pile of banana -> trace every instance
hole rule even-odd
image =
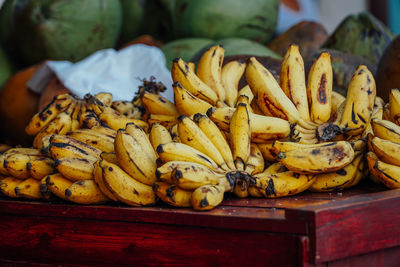
[[[372,131],[368,135],[368,145],[369,151],[367,154],[367,160],[370,173],[372,178],[379,182],[381,182],[389,188],[400,188],[400,120],[400,91],[397,89],[393,89],[389,95],[389,103],[384,107],[383,114],[383,118],[376,118],[372,119],[371,124]]]

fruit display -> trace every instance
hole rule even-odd
[[[391,189],[400,188],[400,158],[399,154],[400,148],[400,120],[399,122],[400,114],[400,91],[397,89],[393,89],[390,93],[388,106],[384,106],[386,111],[383,114],[383,118],[374,118],[371,122],[371,131],[368,136],[368,145],[369,151],[367,154],[367,161],[371,176],[375,181],[379,181]]]

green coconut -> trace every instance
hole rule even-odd
[[[13,68],[11,63],[1,47],[0,48],[0,89],[7,80],[13,73]]]
[[[214,40],[231,37],[237,37],[249,39],[263,43],[266,43],[274,34],[277,22],[279,0],[254,0],[242,1],[220,0],[176,0],[175,13],[174,28],[176,36],[189,37],[198,37],[216,39]]]
[[[122,15],[120,1],[110,0],[37,0],[33,1],[19,0],[6,0],[7,12],[3,12],[4,18],[0,17],[0,22],[8,21],[9,31],[1,38],[6,49],[13,49],[9,46],[15,46],[14,54],[21,58],[24,65],[28,65],[36,63],[46,59],[78,61],[86,57],[97,50],[113,47],[117,41],[120,31]]]
[[[251,41],[246,39],[238,38],[226,38],[215,41],[215,43],[223,46],[225,50],[225,56],[245,55],[260,56],[266,56],[271,57],[277,59],[282,59],[282,57],[267,47],[257,42]]]
[[[394,35],[383,23],[367,12],[362,12],[362,13],[350,15],[344,19],[327,40],[322,47],[325,48],[333,49],[358,56],[362,57],[375,64],[377,64],[386,48],[394,37]]]
[[[168,43],[161,47],[161,49],[164,53],[166,60],[167,67],[170,69],[172,68],[172,63],[173,59],[179,57],[186,61],[190,61],[197,53],[199,51],[203,48],[213,43],[214,41],[210,39],[200,38],[184,38],[182,39],[178,39],[174,41]]]
[[[142,19],[143,19],[144,11],[143,1],[139,0],[120,0],[122,8],[122,23],[120,37],[120,42],[125,43],[131,41],[141,33]]]

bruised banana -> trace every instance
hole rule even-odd
[[[221,168],[225,170],[229,170],[229,169],[218,149],[216,147],[207,136],[199,127],[198,125],[185,115],[178,116],[178,133],[182,143],[186,144],[194,148],[207,155]]]
[[[172,142],[172,138],[170,134],[166,128],[162,125],[159,123],[155,123],[153,124],[152,124],[149,135],[149,139],[152,146],[154,150],[155,151],[160,144],[164,144]]]
[[[147,205],[151,205],[156,203],[156,196],[153,191],[151,186],[144,184],[136,180],[130,176],[118,166],[114,164],[101,160],[99,164],[103,171],[103,179],[106,186],[113,194],[117,199],[129,205],[138,206]]]
[[[173,64],[171,72],[174,83],[179,82],[182,86],[184,88],[189,91],[192,95],[201,99],[215,106],[218,100],[218,96],[216,92],[212,89],[197,76],[181,58],[178,58],[173,61]]]
[[[115,137],[103,134],[91,129],[80,129],[82,130],[77,130],[66,133],[66,135],[84,143],[85,143],[102,151],[107,152],[114,152],[114,141]]]
[[[42,199],[46,200],[50,200],[53,196],[52,192],[51,192],[47,186],[46,181],[47,176],[43,178],[38,182],[40,183],[39,188],[41,196]]]
[[[61,135],[53,135],[50,139],[50,145],[49,152],[53,159],[57,159],[67,157],[73,157],[91,159],[97,159],[102,151],[98,149],[87,144],[70,137]]]
[[[305,121],[310,121],[310,115],[307,96],[307,92],[305,78],[304,62],[297,45],[290,45],[290,46],[286,53],[282,62],[281,68],[280,81],[280,86],[287,96],[291,99],[293,103],[296,107],[301,117]]]
[[[32,178],[37,179],[35,180],[40,180],[46,176],[50,174],[52,174],[56,172],[55,163],[53,159],[43,156],[30,156],[30,160],[27,164],[27,168]]]
[[[250,153],[250,148],[251,130],[249,114],[246,104],[240,103],[233,114],[230,123],[230,137],[234,161],[235,165],[238,170],[244,170],[246,161],[249,157]]]
[[[345,141],[337,141],[324,146],[313,148],[314,147],[308,148],[298,149],[286,152],[280,152],[277,157],[279,158],[280,162],[284,164],[289,170],[301,173],[320,173],[337,171],[350,163],[354,158],[354,151],[350,143]]]
[[[214,122],[207,116],[203,114],[199,113],[195,114],[193,119],[201,130],[208,138],[213,144],[220,153],[228,168],[232,170],[236,168],[235,167],[233,160],[232,152],[230,147],[226,139],[220,130]]]
[[[142,116],[144,112],[143,108],[136,106],[131,102],[129,101],[113,101],[111,107],[116,110],[120,113],[129,118],[134,119],[141,119]]]
[[[221,74],[221,79],[223,86],[225,90],[225,101],[230,107],[234,107],[238,94],[238,90],[239,82],[244,72],[247,64],[243,61],[239,60],[237,61],[232,61],[226,64],[222,67]]]
[[[173,85],[175,105],[179,114],[190,116],[197,113],[206,113],[208,109],[212,107],[212,105],[205,101],[195,96],[188,91],[184,88],[177,82],[176,81]]]
[[[19,197],[21,197],[31,199],[39,199],[43,198],[40,192],[40,181],[37,180],[32,178],[29,178],[19,183],[15,189],[15,194]]]
[[[155,182],[152,187],[156,195],[164,202],[173,206],[178,207],[191,207],[192,205],[192,196],[193,192],[188,190],[185,190],[180,188],[175,185],[172,185],[165,182]]]
[[[350,82],[346,97],[344,110],[341,119],[340,125],[344,130],[347,135],[356,135],[362,133],[365,129],[372,113],[375,101],[376,91],[375,81],[371,72],[367,68],[366,66],[361,65],[357,69]]]
[[[192,203],[193,209],[198,210],[210,210],[214,208],[220,204],[223,201],[224,193],[225,192],[223,187],[218,185],[206,185],[199,187],[193,191],[192,198]]]
[[[310,116],[312,121],[319,124],[326,122],[329,120],[331,113],[331,100],[333,81],[333,75],[331,63],[331,59],[330,54],[326,52],[322,52],[318,58],[313,64],[309,72],[308,79],[307,88],[307,92],[308,100],[310,108]]]
[[[151,114],[159,114],[175,116],[175,117],[179,115],[177,110],[174,104],[170,101],[164,97],[158,94],[148,93],[150,92],[144,92],[144,93],[141,99],[147,111]]]

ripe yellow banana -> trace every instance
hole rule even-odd
[[[95,99],[96,98],[100,101],[106,106],[111,106],[113,101],[113,97],[111,93],[101,92],[103,93],[99,93],[95,95]]]
[[[392,89],[389,95],[389,109],[391,117],[398,126],[400,122],[400,93],[399,89]]]
[[[157,152],[159,156],[163,162],[176,161],[181,161],[192,162],[200,164],[208,167],[213,170],[218,170],[219,168],[217,164],[209,157],[203,153],[192,147],[182,143],[178,143],[172,142],[173,143],[162,144],[157,147]]]
[[[356,135],[361,133],[364,131],[372,113],[375,101],[376,91],[375,81],[371,72],[367,68],[366,66],[360,65],[358,68],[352,78],[349,85],[345,102],[345,106],[341,120],[340,125],[345,131],[346,135]]]
[[[216,105],[217,101],[218,101],[218,97],[214,90],[212,89],[197,76],[181,58],[176,58],[173,62],[172,70],[171,71],[172,77],[174,82],[178,82],[187,90],[193,95],[211,104],[212,105]]]
[[[60,158],[56,160],[55,165],[59,173],[60,173],[66,178],[72,181],[89,180],[93,180],[93,171],[94,167],[93,165],[96,160],[92,159],[81,158],[67,157],[63,157],[65,158]]]
[[[144,184],[136,180],[130,176],[119,167],[116,165],[103,160],[99,162],[99,164],[103,171],[103,179],[106,186],[113,194],[117,199],[129,205],[137,206],[148,205],[152,205],[156,203],[156,196],[153,191],[151,186]]]
[[[246,104],[241,103],[238,106],[232,116],[230,123],[230,137],[233,155],[235,165],[238,170],[244,170],[245,164],[250,154],[250,147],[251,131],[249,114]]]
[[[30,160],[30,156],[25,154],[12,154],[7,156],[6,157],[6,158],[3,164],[5,164],[3,166],[7,169],[8,173],[12,176],[19,179],[26,179],[31,177],[30,173],[28,168]]]
[[[3,179],[0,181],[0,192],[8,197],[17,198],[18,196],[15,191],[15,189],[19,184],[23,182],[23,180],[12,177],[8,177]]]
[[[177,123],[177,117],[172,115],[154,114],[150,114],[147,120],[150,126],[151,125],[155,123],[159,123],[168,128]]]
[[[328,146],[330,146],[334,144],[334,142],[330,142],[314,144],[303,144],[292,142],[286,142],[277,140],[275,141],[274,141],[272,145],[272,149],[271,153],[272,153],[276,155],[280,152],[287,152],[300,149],[314,148],[318,148]]]
[[[99,188],[95,181],[91,180],[83,180],[75,182],[66,189],[65,192],[66,199],[75,203],[82,204],[98,204],[108,202],[109,200],[102,192]]]
[[[246,164],[245,172],[246,172],[252,175],[263,172],[264,170],[264,159],[262,154],[260,150],[256,144],[255,143],[251,143],[250,150],[250,154]]]
[[[225,89],[222,82],[221,73],[225,50],[222,46],[217,45],[209,48],[202,55],[197,66],[197,76],[206,84],[215,91],[218,97],[219,101],[225,102],[226,96]]]
[[[132,123],[128,123],[125,130],[126,132],[127,133],[135,139],[136,143],[140,145],[143,151],[151,160],[155,161],[157,160],[157,156],[153,148],[148,136],[141,128],[136,125]]]
[[[85,103],[81,102],[83,101],[77,100],[77,102],[71,115],[71,130],[73,131],[79,129],[80,129],[79,112],[80,114],[81,106],[85,104]]]
[[[369,157],[368,160],[373,162],[369,163],[369,165],[370,166],[372,165],[372,171],[370,167],[370,170],[383,184],[385,184],[388,188],[393,189],[400,188],[400,167],[395,165],[389,164],[379,160]]]
[[[319,124],[326,122],[329,120],[331,113],[331,97],[332,93],[333,77],[330,54],[326,52],[322,52],[318,58],[313,64],[309,72],[308,78],[307,89],[308,102],[310,107],[310,114],[311,120]]]
[[[27,164],[27,168],[30,173],[31,177],[37,180],[40,180],[46,176],[50,174],[52,174],[56,172],[55,166],[55,163],[53,159],[43,156],[30,156],[30,160]]]
[[[286,53],[282,62],[281,68],[280,79],[280,85],[286,96],[290,98],[293,103],[296,107],[302,119],[306,121],[310,121],[310,115],[307,97],[307,92],[305,78],[304,62],[297,45],[290,45],[290,46]]]
[[[198,125],[185,115],[178,116],[178,132],[181,142],[190,146],[196,149],[210,157],[218,166],[225,170],[229,170],[222,156],[216,147],[207,136],[199,127]]]
[[[146,131],[148,130],[148,124],[144,121],[137,119],[131,119],[121,114],[117,111],[109,107],[105,107],[103,112],[99,115],[99,119],[112,129],[116,131],[120,129],[125,129],[127,123],[133,123],[142,128]]]
[[[100,155],[100,159],[103,159],[114,164],[119,165],[118,160],[115,153],[103,152]]]
[[[169,130],[171,135],[171,137],[174,143],[175,142],[179,143],[181,142],[178,132],[178,124],[174,124]]]
[[[214,122],[207,116],[203,114],[199,113],[195,114],[193,119],[201,130],[209,139],[220,153],[228,168],[232,170],[236,168],[235,167],[233,160],[232,152],[230,147],[223,134]]]
[[[286,96],[273,76],[266,68],[253,57],[249,59],[249,61],[246,70],[246,79],[256,98],[258,106],[262,110],[264,114],[271,114],[277,117],[287,120],[292,123],[297,123],[306,128],[309,128],[313,126],[311,122],[305,122],[301,117],[296,107],[287,96]]]
[[[344,188],[346,189],[349,188],[356,186],[363,178],[368,176],[368,172],[366,175],[365,172],[365,163],[364,158],[359,162],[359,166],[358,164],[356,175],[354,175],[354,176],[349,183],[345,184]],[[364,156],[363,154],[362,158]],[[367,168],[366,168],[367,170],[369,169]]]
[[[158,123],[153,123],[155,124],[152,124],[149,135],[149,139],[152,146],[154,150],[155,151],[160,144],[164,144],[172,142],[172,138],[170,134],[167,129],[162,124]]]
[[[254,95],[249,85],[247,85],[245,86],[239,90],[238,94],[239,96],[242,95],[247,96],[249,100],[250,104],[251,104],[254,98]]]
[[[35,135],[41,130],[49,123],[60,113],[67,109],[71,103],[75,101],[72,96],[66,94],[62,94],[64,95],[59,95],[53,98],[53,100],[42,110],[38,113],[33,116],[31,120],[28,124],[25,130],[28,135]]]
[[[400,126],[399,126],[392,122],[387,120],[374,118],[376,119],[371,119],[371,124],[373,132],[375,136],[383,139],[397,143],[400,143]]]
[[[203,113],[207,112],[208,109],[212,107],[212,105],[205,101],[195,96],[181,86],[179,83],[175,82],[173,85],[175,105],[179,114],[190,116],[197,113]]]
[[[7,176],[9,176],[9,174],[6,167],[5,168],[4,163],[6,155],[7,154],[4,154],[0,153],[0,175]]]
[[[141,119],[142,116],[144,112],[144,109],[141,107],[135,106],[132,102],[128,101],[113,101],[111,107],[116,110],[120,113],[129,118],[136,119]]]
[[[219,178],[215,172],[204,166],[193,166],[190,168],[186,168],[188,167],[183,168],[179,165],[171,172],[171,177],[174,184],[183,189],[188,190],[194,190],[199,187],[204,185],[211,184],[218,184],[218,180]]]
[[[265,161],[272,162],[276,162],[276,155],[277,155],[274,151],[273,147],[274,141],[269,141],[262,143],[258,143],[257,145]]]
[[[98,158],[102,151],[87,144],[70,137],[62,135],[53,135],[50,139],[50,146],[49,151],[53,159],[57,159],[65,157],[73,157],[91,159],[98,159]]]
[[[379,160],[377,156],[374,152],[370,151],[368,153],[367,151],[366,158],[367,164],[370,175],[371,180],[375,182],[376,183],[381,183],[380,179],[378,178],[379,176],[378,172],[374,167],[376,162]]]
[[[400,144],[374,136],[371,141],[371,145],[373,150],[380,160],[386,163],[392,164],[395,165],[400,166]]]
[[[238,94],[238,88],[241,77],[242,77],[246,67],[246,63],[241,60],[236,61],[232,61],[226,64],[222,67],[221,74],[221,78],[223,86],[225,90],[225,101],[228,105],[232,107],[235,105]]]
[[[147,111],[151,114],[161,114],[166,115],[177,116],[179,115],[177,110],[174,104],[170,101],[164,97],[158,94],[154,94],[149,92],[144,92],[143,96],[142,97],[142,101]]]
[[[106,186],[104,183],[103,175],[103,171],[99,163],[101,160],[97,161],[92,165],[94,166],[93,173],[94,180],[97,184],[99,188],[102,192],[105,195],[111,200],[115,201],[119,201],[118,200],[113,194]]]
[[[230,127],[230,122],[234,112],[235,112],[235,108],[228,107],[224,107],[220,108],[211,107],[211,108],[207,110],[206,114],[218,127],[220,129],[223,131],[229,131]]]
[[[322,147],[298,149],[286,152],[280,152],[277,157],[279,158],[280,162],[284,164],[289,170],[301,173],[320,173],[337,171],[350,163],[354,158],[354,151],[350,143],[345,141],[338,141]]]
[[[224,189],[222,186],[216,185],[205,185],[200,187],[193,191],[192,198],[192,205],[195,210],[210,210],[214,208],[220,204],[223,200],[224,194]]]
[[[331,106],[331,116],[336,113],[336,112],[342,104],[346,99],[344,96],[339,93],[335,91],[332,91],[331,100],[332,105]]]
[[[40,181],[37,180],[32,178],[28,178],[20,183],[18,185],[15,189],[15,192],[18,197],[21,197],[31,199],[41,199],[42,197],[41,193],[40,192]]]
[[[178,207],[191,207],[192,205],[191,201],[192,199],[192,191],[182,189],[174,185],[169,184],[165,182],[155,182],[152,187],[156,195],[164,202],[173,206]]]
[[[74,183],[64,177],[61,174],[57,173],[48,176],[45,178],[47,187],[53,194],[62,199],[67,200],[65,194],[66,189]]]
[[[87,144],[100,150],[106,152],[114,152],[114,137],[103,134],[91,129],[80,129],[82,130],[77,130],[66,133],[66,135],[77,140]]]
[[[356,156],[352,162],[343,168],[337,171],[333,172],[320,174],[316,175],[315,181],[308,190],[315,192],[328,192],[345,189],[346,185],[350,184],[358,173],[359,164],[363,158],[363,154],[358,154],[360,155]]]

